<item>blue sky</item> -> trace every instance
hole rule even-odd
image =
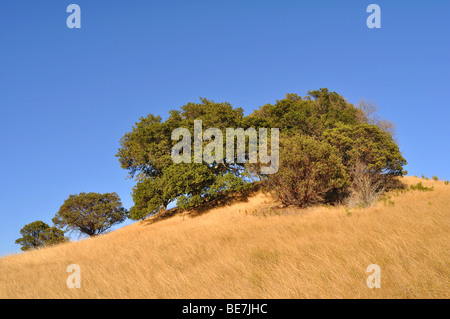
[[[118,192],[126,208],[132,207],[131,190],[133,184],[115,157],[120,139],[140,117],[152,113],[166,117],[169,110],[203,97],[217,101],[227,101],[249,113],[261,105],[275,102],[287,93],[305,94],[309,90],[327,87],[356,104],[362,98],[374,100],[380,108],[380,115],[396,123],[400,147],[408,162],[407,169],[410,175],[434,175],[450,181],[449,152],[450,26],[450,1],[362,1],[320,1],[248,0],[180,1],[11,0],[0,3],[0,132],[2,177],[0,187],[1,210],[0,237],[0,256],[20,251],[20,246],[13,244],[24,224],[39,220],[51,224],[51,219],[69,194],[84,192]],[[366,8],[371,2],[381,6],[381,29],[368,29]],[[81,7],[81,29],[68,29],[66,7],[74,2]]]

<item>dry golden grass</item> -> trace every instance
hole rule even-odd
[[[260,193],[244,202],[213,209],[197,217],[187,214],[175,216],[155,223],[139,222],[103,236],[22,254],[0,258],[0,298],[449,298],[449,249],[450,185],[411,177],[405,179],[408,184],[422,181],[425,186],[434,185],[435,190],[431,192],[410,191],[404,194],[391,194],[394,205],[380,202],[370,209],[352,209],[349,217],[343,207],[320,207],[304,210],[280,209],[269,196]],[[78,264],[81,268],[81,289],[68,289],[66,284],[68,264]],[[369,289],[366,284],[368,264],[378,264],[381,268],[381,289]]]

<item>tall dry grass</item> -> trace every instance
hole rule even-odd
[[[350,214],[342,207],[318,207],[304,210],[280,209],[269,196],[260,193],[244,202],[213,209],[197,217],[179,215],[157,222],[146,221],[128,226],[104,236],[22,254],[0,258],[0,298],[449,298],[449,267],[450,185],[409,177],[404,179],[409,183],[423,182],[425,186],[435,185],[432,192],[411,191],[404,194],[391,194],[390,204],[379,203],[368,209],[352,209]],[[81,289],[69,289],[66,284],[68,264],[78,264],[81,268]],[[368,264],[378,264],[381,268],[381,289],[369,289],[366,284]]]

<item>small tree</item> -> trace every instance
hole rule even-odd
[[[54,224],[68,231],[78,231],[92,237],[101,234],[114,225],[122,222],[126,219],[128,212],[122,206],[119,196],[115,193],[107,193],[103,194],[95,193],[82,193],[75,195],[70,195],[61,207],[56,215],[52,220]]]
[[[344,187],[348,182],[348,176],[342,163],[337,150],[329,144],[304,135],[295,135],[295,136],[283,139],[280,151],[280,167],[278,173],[268,176],[268,185],[281,202],[286,205],[295,205],[299,207],[305,207],[318,202],[322,200],[322,196],[332,189]]]
[[[64,232],[56,227],[51,227],[47,224],[41,221],[36,221],[31,223],[24,226],[20,231],[22,237],[16,240],[15,243],[22,245],[21,250],[26,251],[26,250],[35,249],[46,246],[49,246],[61,243],[65,241]]]

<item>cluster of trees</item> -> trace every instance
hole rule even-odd
[[[71,232],[75,231],[93,237],[105,232],[114,225],[123,222],[127,217],[128,212],[122,206],[119,196],[115,193],[107,193],[103,194],[95,193],[81,193],[79,194],[71,195],[65,201],[52,220],[54,226],[51,227],[47,224],[41,221],[36,221],[26,225],[20,230],[22,237],[16,240],[15,244],[20,244],[23,251],[59,244],[69,240],[63,235],[67,232]]]
[[[280,169],[278,173],[266,177],[269,187],[283,204],[303,207],[323,202],[330,203],[346,203],[354,205],[368,206],[372,204],[380,193],[393,182],[393,177],[407,174],[403,167],[406,163],[395,141],[393,124],[376,116],[376,108],[373,104],[363,101],[356,107],[349,103],[339,94],[323,89],[311,91],[303,98],[295,94],[290,94],[274,105],[266,104],[249,116],[265,119],[269,125],[278,125],[283,133],[280,148]]]
[[[130,218],[137,220],[162,211],[173,201],[181,208],[194,207],[228,193],[251,187],[254,180],[262,180],[284,204],[304,207],[320,202],[342,202],[349,198],[357,198],[358,204],[369,205],[374,192],[378,193],[396,176],[404,175],[403,165],[407,164],[394,140],[392,123],[377,118],[374,114],[374,106],[364,101],[357,107],[349,103],[342,96],[325,88],[310,92],[304,97],[288,93],[285,99],[277,101],[274,105],[267,104],[245,117],[242,110],[227,103],[217,103],[203,98],[199,103],[188,103],[179,110],[172,110],[164,122],[160,116],[149,115],[140,119],[131,130],[122,137],[117,155],[121,164],[137,182],[133,190],[134,205],[130,211]],[[171,149],[178,142],[171,139],[171,132],[178,127],[187,128],[192,134],[194,120],[202,120],[203,127],[220,129],[224,137],[226,128],[279,128],[281,133],[280,146],[280,166],[277,174],[265,175],[260,173],[261,163],[241,163],[222,160],[211,163],[174,163],[171,158]],[[244,158],[250,158],[247,151]],[[203,148],[208,144],[203,140]]]
[[[319,203],[341,203],[345,201],[367,206],[392,182],[394,177],[406,174],[403,168],[406,163],[395,141],[393,124],[376,116],[376,109],[373,104],[363,101],[356,107],[345,100],[341,95],[324,88],[319,90],[309,91],[304,98],[292,93],[273,104],[266,104],[245,117],[242,108],[235,108],[230,104],[201,99],[199,103],[189,103],[176,110],[172,110],[166,120],[152,114],[142,118],[121,139],[117,156],[121,165],[137,183],[132,190],[134,205],[129,212],[124,209],[117,194],[82,193],[70,196],[61,207],[53,220],[55,226],[51,227],[40,221],[26,225],[21,231],[22,237],[16,241],[25,250],[64,241],[64,232],[75,230],[90,236],[98,235],[127,218],[138,220],[165,210],[170,203],[176,203],[181,209],[188,209],[229,194],[253,187],[256,181],[261,182],[284,204],[304,207]],[[172,139],[172,132],[178,128],[185,128],[194,136],[194,120],[201,120],[204,128],[218,128],[225,137],[227,128],[240,128],[244,129],[275,128],[280,129],[279,169],[276,174],[265,175],[260,169],[264,162],[248,162],[250,139],[246,135],[244,155],[235,151],[234,161],[230,161],[223,142],[223,159],[217,159],[211,163],[196,163],[192,158],[191,163],[175,163],[172,159],[173,147],[179,142]],[[205,148],[209,142],[202,140],[200,146]]]

